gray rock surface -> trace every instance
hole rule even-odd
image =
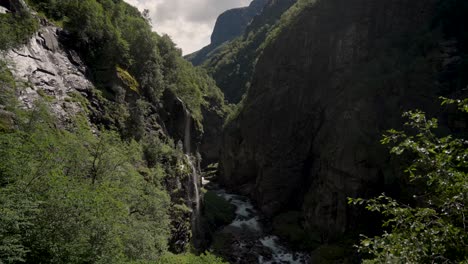
[[[3,56],[9,64],[12,72],[19,82],[23,84],[19,91],[19,102],[27,109],[31,109],[38,98],[42,97],[46,100],[50,101],[51,108],[53,112],[58,118],[61,123],[65,125],[78,113],[84,111],[80,103],[73,100],[73,93],[85,93],[90,90],[93,86],[86,76],[86,67],[81,61],[75,52],[62,48],[58,39],[58,28],[51,26],[47,26],[41,28],[30,40],[27,44],[15,49],[10,50]]]

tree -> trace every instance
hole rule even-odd
[[[382,144],[395,144],[391,149],[391,154],[412,158],[411,163],[405,171],[408,175],[411,182],[419,186],[421,190],[413,196],[412,204],[406,204],[389,197],[384,194],[376,198],[368,200],[360,199],[350,199],[350,203],[357,204],[365,204],[368,210],[381,213],[385,218],[383,226],[386,230],[383,235],[372,238],[363,236],[358,249],[368,257],[363,263],[468,263],[468,174],[468,140],[451,136],[440,137],[434,132],[438,127],[438,120],[434,118],[428,119],[423,111],[411,111],[403,114],[409,121],[405,124],[412,131],[416,131],[416,135],[409,135],[403,131],[389,130],[382,140]],[[445,99],[443,104],[458,104],[459,109],[464,113],[468,113],[468,99],[458,101]]]

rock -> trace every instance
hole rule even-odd
[[[185,105],[183,101],[179,98],[170,90],[165,90],[161,99],[163,104],[162,108],[159,114],[161,119],[161,123],[164,127],[164,131],[166,135],[170,135],[174,139],[175,143],[179,142],[184,143],[186,120],[187,110]],[[191,118],[190,125],[191,136],[190,145],[190,149],[195,152],[202,138],[202,134],[199,130],[191,116],[189,117]]]
[[[349,230],[355,230],[357,225],[367,225],[359,210],[347,207],[347,197],[372,196],[386,190],[391,190],[400,174],[398,164],[391,162],[386,148],[380,145],[379,141],[385,130],[398,127],[402,123],[400,116],[403,111],[416,108],[427,110],[437,109],[440,88],[435,80],[443,65],[440,48],[436,47],[431,51],[423,52],[418,49],[410,49],[419,35],[428,28],[434,15],[435,0],[385,0],[377,2],[370,0],[329,0],[316,2],[313,6],[304,8],[285,30],[265,48],[257,64],[251,86],[237,119],[227,125],[223,137],[221,160],[221,181],[229,187],[237,190],[241,186],[246,184],[252,186],[251,195],[265,213],[270,217],[289,210],[301,210],[305,227],[319,231],[324,240],[333,240]],[[434,38],[440,35],[435,31]]]
[[[5,12],[7,10],[12,12],[15,13],[30,11],[27,5],[24,1],[25,0],[0,0],[0,6],[4,8]]]
[[[222,106],[221,106],[220,102],[216,102],[207,98],[208,102],[208,106],[202,106],[203,124],[204,131],[199,150],[202,158],[202,167],[205,167],[213,163],[217,163],[220,157],[222,132],[226,113]]]
[[[69,56],[70,51],[61,46],[58,36],[59,28],[52,26],[45,26],[40,29],[29,41],[26,45],[8,51],[4,58],[10,63],[12,72],[17,79],[26,86],[21,90],[19,97],[19,101],[26,109],[31,109],[38,98],[46,96],[49,101],[52,111],[57,117],[60,123],[64,126],[68,125],[73,118],[79,113],[84,111],[82,105],[72,98],[77,91],[90,91],[93,86],[82,71],[87,68],[82,62],[80,63],[70,61]]]
[[[53,32],[53,26],[52,28],[46,29],[38,32],[38,36],[43,40],[37,39],[41,44],[44,48],[54,53],[59,47],[57,36],[55,32]]]

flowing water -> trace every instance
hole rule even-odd
[[[254,251],[253,255],[257,256],[256,263],[265,264],[287,263],[294,264],[298,264],[309,263],[307,254],[292,251],[276,236],[267,233],[264,228],[261,221],[261,215],[255,208],[250,200],[243,196],[228,193],[224,190],[220,189],[215,191],[217,195],[223,198],[235,206],[236,208],[234,221],[228,226],[223,229],[226,230],[231,230],[228,232],[242,232],[249,233],[249,236],[239,236],[239,241],[236,242],[238,252],[249,252],[252,256],[252,251]],[[255,263],[250,260],[247,261],[242,258],[242,253],[239,253],[239,258],[238,263]]]
[[[184,151],[191,168],[191,174],[190,178],[191,192],[192,196],[189,200],[195,205],[193,209],[194,211],[192,218],[192,225],[194,234],[197,234],[201,230],[200,223],[200,192],[198,183],[199,179],[198,173],[195,165],[196,161],[191,155],[191,116],[189,111],[185,108],[185,117],[184,140]]]

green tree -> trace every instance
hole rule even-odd
[[[386,230],[383,235],[372,238],[363,236],[358,250],[368,256],[364,263],[468,263],[468,234],[467,230],[468,202],[468,140],[451,136],[440,137],[434,132],[438,127],[437,119],[429,119],[422,111],[410,111],[403,115],[410,120],[405,124],[411,131],[416,131],[415,135],[391,129],[381,142],[384,144],[395,144],[391,149],[391,153],[411,158],[412,162],[405,171],[409,176],[410,181],[421,189],[414,196],[414,200],[409,205],[389,197],[384,194],[376,198],[368,200],[360,199],[350,199],[350,203],[359,204],[365,204],[368,210],[381,213],[385,218],[383,226]],[[444,104],[456,102],[463,113],[468,113],[468,100],[460,101],[444,100]]]

